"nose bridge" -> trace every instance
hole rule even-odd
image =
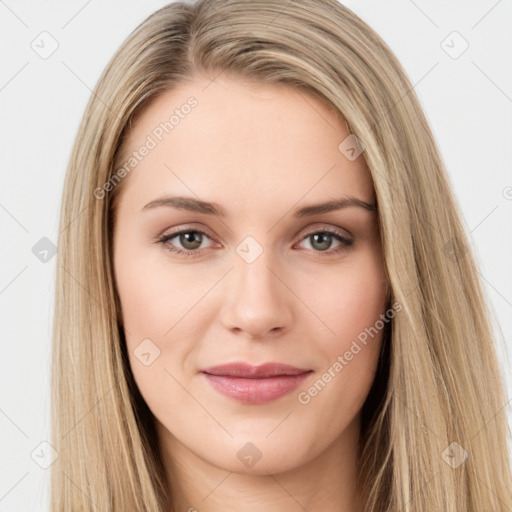
[[[237,246],[234,264],[228,286],[232,289],[225,295],[229,298],[223,309],[223,320],[226,327],[231,329],[236,328],[245,331],[252,336],[257,337],[277,328],[288,328],[293,318],[291,295],[287,288],[275,274],[279,275],[278,266],[275,262],[271,250],[265,248],[252,237],[247,237]]]
[[[256,298],[260,296],[264,297],[268,295],[275,298],[279,293],[277,279],[275,275],[275,270],[271,272],[273,258],[271,256],[270,251],[265,251],[253,261],[249,262],[239,257],[234,269],[239,291],[250,295]]]

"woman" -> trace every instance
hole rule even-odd
[[[173,3],[154,13],[131,34],[111,60],[95,88],[76,139],[67,174],[62,204],[53,355],[53,443],[60,454],[52,473],[52,510],[245,511],[261,510],[358,511],[507,510],[512,506],[505,400],[488,315],[469,245],[439,152],[409,80],[385,43],[365,23],[337,1],[201,0],[195,4]]]

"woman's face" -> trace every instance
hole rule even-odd
[[[359,431],[359,414],[374,378],[382,340],[381,315],[385,313],[385,280],[376,212],[354,203],[334,210],[311,206],[351,198],[374,206],[376,196],[362,155],[358,157],[346,126],[322,101],[288,86],[255,84],[219,77],[214,82],[198,79],[160,96],[138,117],[123,149],[132,166],[121,191],[114,236],[114,265],[130,364],[139,390],[154,415],[160,439],[168,454],[178,450],[229,471],[262,473],[284,471],[308,463],[338,442],[353,447]],[[298,368],[268,367],[266,374],[250,368],[273,362]],[[245,363],[246,367],[211,368],[233,363]]]

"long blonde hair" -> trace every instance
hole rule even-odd
[[[95,88],[78,131],[66,175],[61,212],[54,325],[52,389],[52,443],[59,455],[52,467],[51,510],[57,512],[105,510],[165,512],[171,503],[150,412],[139,393],[128,363],[112,264],[112,235],[115,201],[125,181],[107,189],[121,162],[119,157],[129,126],[151,99],[200,74],[214,78],[221,72],[244,79],[287,84],[319,97],[344,117],[352,133],[364,143],[364,155],[374,183],[385,266],[392,300],[401,304],[402,311],[394,317],[384,346],[376,379],[364,407],[361,434],[361,478],[364,484],[367,511],[442,512],[480,511],[495,512],[512,509],[512,480],[508,449],[508,422],[502,411],[506,401],[488,311],[462,218],[434,139],[409,79],[384,41],[355,14],[335,0],[201,0],[195,3],[173,2],[151,15],[133,31],[107,65]]]

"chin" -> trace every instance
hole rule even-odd
[[[283,473],[294,469],[314,458],[314,454],[311,453],[309,458],[307,452],[303,451],[306,447],[304,441],[299,438],[295,440],[288,435],[286,444],[281,436],[273,434],[276,438],[271,440],[255,436],[253,438],[245,436],[241,439],[237,436],[229,441],[229,445],[224,447],[217,453],[207,453],[208,462],[224,470],[241,474],[262,475]]]

